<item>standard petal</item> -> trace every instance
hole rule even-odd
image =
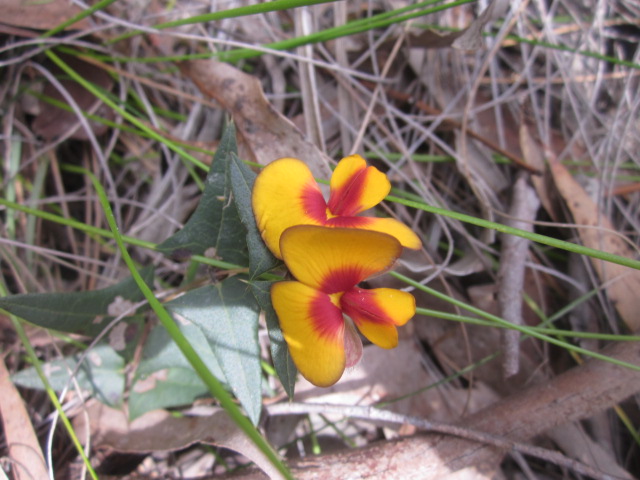
[[[364,217],[350,217],[357,219],[362,219],[357,225],[358,228],[385,233],[394,237],[400,242],[403,247],[416,250],[421,248],[422,243],[419,237],[408,226],[397,220],[392,218]]]
[[[301,282],[329,294],[347,291],[363,280],[375,274],[383,272],[391,268],[401,253],[402,247],[394,237],[383,233],[365,230],[346,228],[332,228],[306,225],[291,227],[284,232],[281,238],[280,245],[283,258],[290,272]]]
[[[287,281],[275,283],[271,289],[272,302],[294,363],[303,376],[316,386],[326,387],[332,385],[340,379],[345,368],[344,331],[345,326],[342,312],[332,301],[330,296],[299,282]]]
[[[353,288],[342,295],[340,302],[343,312],[352,319],[362,334],[373,343],[383,348],[394,348],[398,342],[396,326],[403,325],[415,315],[416,306],[414,297],[410,293],[390,288],[382,288],[367,290],[359,288]]]
[[[390,183],[385,174],[371,166],[367,167],[366,162],[360,155],[352,155],[342,159],[338,164],[332,175],[330,183],[330,198],[328,204],[331,214],[335,216],[353,216],[380,203],[388,194],[391,188]]]
[[[300,160],[293,158],[283,158],[273,162],[265,167],[256,178],[252,195],[252,205],[258,228],[267,246],[277,258],[282,258],[279,243],[281,234],[289,227],[302,224],[319,225],[326,221],[326,203],[316,182],[307,166]]]

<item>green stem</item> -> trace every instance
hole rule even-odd
[[[0,205],[18,211],[40,218],[73,228],[86,233],[95,237],[101,237],[114,240],[115,238],[114,234],[109,230],[89,225],[74,219],[65,218],[52,213],[32,208],[24,205],[9,201],[0,196]],[[202,255],[194,255],[190,258],[194,261],[224,270],[237,270],[245,268],[241,266],[227,262],[206,257]],[[130,245],[152,250],[156,250],[157,245],[153,243],[128,236],[120,235],[124,242]],[[84,169],[73,166],[64,166],[64,170],[85,173]]]
[[[98,480],[98,476],[92,467],[89,459],[86,455],[82,444],[78,438],[69,419],[66,415],[57,395],[51,386],[45,373],[38,357],[30,342],[29,338],[24,329],[21,322],[15,316],[10,314],[9,316],[12,322],[13,326],[25,349],[28,357],[31,363],[34,367],[50,399],[71,439],[72,442],[92,478]],[[7,294],[2,287],[2,295]]]
[[[528,232],[502,224],[496,223],[481,219],[468,215],[425,204],[421,202],[413,201],[390,195],[385,198],[387,200],[431,213],[448,217],[478,226],[521,237],[542,244],[598,259],[640,270],[640,261],[597,250],[539,234]]]
[[[538,332],[526,326],[513,324],[499,317],[486,312],[449,296],[438,291],[425,286],[408,277],[397,272],[391,272],[390,275],[424,292],[474,314],[489,321],[495,325],[500,327],[513,329],[530,336],[555,345],[568,350],[631,369],[636,371],[640,371],[640,365],[636,365],[618,360],[599,353],[588,350]]]
[[[554,335],[562,337],[569,337],[593,339],[605,341],[640,341],[640,336],[630,335],[605,334],[601,333],[564,330],[539,326],[526,326],[527,332],[532,331],[548,335]],[[418,307],[415,314],[459,322],[482,326],[495,327],[506,329],[513,329],[513,323],[503,324],[497,324],[493,321],[487,320],[425,308]]]
[[[141,276],[126,248],[124,240],[120,233],[106,194],[100,183],[93,173],[84,170],[85,174],[90,178],[97,193],[111,231],[125,262],[138,286],[163,325],[169,334],[213,395],[215,396],[234,422],[265,455],[277,470],[287,479],[293,479],[286,466],[282,463],[277,454],[248,419],[244,416],[231,397],[218,380],[211,372],[176,324],[170,315]]]
[[[57,66],[83,87],[119,114],[128,121],[143,131],[151,138],[165,145],[170,149],[182,157],[205,171],[209,168],[203,163],[172,142],[168,140],[158,133],[150,128],[137,118],[115,103],[97,87],[80,75],[62,60],[57,54],[50,50],[46,50],[45,53]]]
[[[159,30],[186,25],[216,21],[229,18],[233,18],[301,7],[314,5],[324,3],[331,3],[338,0],[274,0],[271,1],[220,11],[162,23],[156,25],[152,27]],[[135,30],[119,36],[110,41],[111,44],[143,33],[141,30]]]
[[[68,27],[87,17],[100,10],[117,1],[118,0],[102,0],[68,20],[61,23],[57,26],[42,34],[40,38],[47,38],[52,36],[62,31]]]

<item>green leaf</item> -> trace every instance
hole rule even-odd
[[[205,394],[209,391],[191,365],[171,338],[166,329],[159,325],[150,332],[142,352],[142,358],[136,372],[136,377],[133,383],[129,397],[129,415],[132,420],[153,409],[173,407],[192,403],[197,398]],[[178,320],[177,324],[183,334],[206,365],[210,372],[218,378],[224,379],[224,375],[212,350],[206,338],[199,327],[189,322]]]
[[[251,420],[256,424],[259,419],[261,407],[261,377],[260,354],[258,339],[258,323],[259,309],[249,291],[248,285],[236,277],[230,277],[220,283],[193,290],[165,305],[175,314],[178,314],[200,327],[208,341],[224,373],[231,391],[241,403]]]
[[[26,294],[14,295],[0,298],[0,308],[5,310],[35,325],[56,330],[93,336],[102,331],[117,314],[109,315],[109,307],[127,306],[127,302],[136,303],[145,298],[131,276],[116,285],[99,290],[79,292]],[[147,284],[152,284],[154,272],[153,267],[147,267],[139,272]]]
[[[152,329],[143,348],[142,358],[136,372],[137,376],[147,375],[160,370],[176,367],[190,369],[191,365],[171,338],[166,329],[159,325]],[[188,322],[178,319],[176,323],[183,334],[214,376],[224,380],[224,375],[219,365],[215,355],[200,327]]]
[[[82,390],[88,391],[95,395],[98,400],[110,406],[117,406],[121,404],[125,383],[123,358],[114,351],[109,345],[101,344],[90,350],[74,377]],[[59,393],[67,386],[73,390],[73,384],[69,382],[70,374],[75,368],[80,358],[80,353],[66,358],[44,363],[43,368],[53,389]],[[40,389],[44,388],[35,368],[32,367],[21,371],[12,376],[14,383],[27,388]]]
[[[270,346],[271,354],[275,370],[289,398],[293,398],[297,373],[297,369],[290,355],[288,347],[282,333],[277,316],[272,306],[270,294],[270,289],[273,282],[267,281],[257,281],[251,283],[252,292],[259,306],[265,313],[268,332],[270,340]]]
[[[135,382],[129,395],[128,408],[131,421],[147,412],[155,409],[175,407],[192,404],[194,400],[208,393],[208,389],[197,374],[192,368],[169,368],[164,370],[160,370],[151,375],[139,379]]]
[[[251,280],[279,265],[280,261],[275,257],[271,253],[262,239],[257,227],[253,211],[251,200],[252,191],[256,175],[246,164],[241,161],[235,153],[232,152],[230,166],[230,180],[235,204],[241,221],[247,232],[247,243],[249,255],[249,275]]]
[[[206,179],[204,191],[196,209],[183,228],[159,245],[157,249],[166,255],[183,258],[196,254],[203,255],[209,248],[214,248],[216,257],[230,263],[241,265],[246,265],[248,260],[246,248],[245,231],[231,197],[231,188],[228,175],[231,153],[237,153],[237,148],[235,136],[235,129],[231,123],[225,130]]]

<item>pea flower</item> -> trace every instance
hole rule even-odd
[[[363,280],[390,269],[403,248],[396,238],[380,232],[356,229],[301,225],[288,228],[280,238],[280,248],[285,264],[296,280],[278,282],[272,285],[271,298],[292,358],[301,374],[314,385],[328,387],[339,380],[345,368],[355,365],[362,355],[362,343],[351,322],[355,325],[364,336],[377,346],[388,349],[397,347],[398,337],[396,326],[404,325],[415,313],[415,298],[409,293],[389,288],[364,289],[357,286]]]
[[[418,236],[404,224],[392,218],[361,217],[357,215],[381,202],[390,191],[391,185],[385,174],[371,166],[367,166],[365,160],[359,155],[352,155],[342,159],[338,164],[330,180],[330,196],[327,202],[308,167],[300,160],[293,158],[281,158],[266,166],[257,177],[253,189],[252,204],[259,230],[266,244],[275,256],[282,259],[282,255],[279,242],[282,234],[287,228],[297,225],[319,225],[329,227],[347,227],[384,232],[396,238],[403,246],[413,249],[420,248],[421,242]]]

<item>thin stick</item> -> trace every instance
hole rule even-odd
[[[502,318],[516,325],[522,325],[522,293],[524,285],[525,265],[530,242],[524,238],[506,234],[502,234],[502,245],[500,263],[498,274],[498,302]],[[507,224],[514,228],[518,228],[531,232],[533,228],[533,222],[540,205],[540,202],[534,189],[528,185],[524,177],[520,176],[515,185],[512,203]],[[504,329],[502,334],[504,354],[503,361],[503,370],[505,379],[519,372],[520,332],[513,329]]]

